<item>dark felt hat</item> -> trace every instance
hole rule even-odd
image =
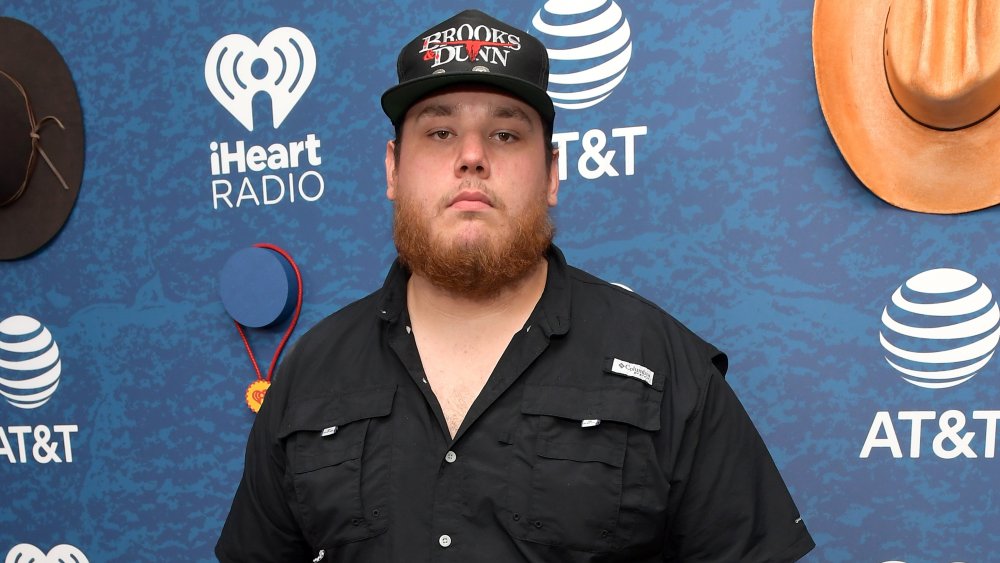
[[[57,49],[42,33],[27,23],[8,17],[0,17],[0,148],[0,228],[0,260],[12,260],[27,256],[42,247],[58,233],[67,220],[77,198],[83,173],[84,145],[82,110],[70,71]]]
[[[394,124],[399,123],[413,104],[433,91],[456,84],[471,83],[490,85],[506,91],[521,99],[534,108],[547,123],[553,123],[555,113],[553,104],[546,91],[549,75],[549,61],[546,49],[539,40],[520,30],[477,10],[466,10],[434,26],[417,36],[402,49],[397,60],[397,72],[399,84],[388,89],[381,98],[382,109]]]

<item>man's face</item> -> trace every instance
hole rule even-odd
[[[443,91],[418,101],[406,114],[397,162],[392,140],[386,148],[387,197],[395,202],[394,234],[401,258],[415,272],[426,276],[442,287],[473,297],[493,294],[503,285],[515,281],[539,262],[553,235],[547,209],[557,203],[558,175],[556,159],[548,160],[545,151],[549,150],[541,119],[535,110],[518,99],[493,89],[465,88]],[[437,273],[425,270],[440,270],[450,278],[459,270],[463,280],[436,279]]]

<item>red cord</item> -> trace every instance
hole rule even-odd
[[[258,379],[262,379],[261,373],[247,338],[243,329],[239,322],[234,320],[234,323],[239,333],[247,351],[249,357],[255,370]]]
[[[291,265],[296,276],[297,284],[297,301],[292,319],[276,349],[269,367],[266,380],[269,384],[281,353],[297,323],[301,311],[303,282],[300,271],[293,259],[286,251],[274,245],[266,243],[256,243],[255,247],[272,250],[282,255]],[[261,372],[243,328],[240,322],[233,320],[240,335],[259,380],[263,379]]]
[[[280,355],[297,323],[301,311],[302,301],[302,292],[303,286],[301,274],[299,269],[289,253],[282,249],[274,245],[266,243],[258,243],[253,246],[269,249],[279,253],[290,263],[296,276],[297,284],[297,300],[296,305],[292,319],[286,331],[275,352],[268,370],[267,381],[271,382],[272,376]],[[258,378],[260,378],[260,373],[258,369]]]

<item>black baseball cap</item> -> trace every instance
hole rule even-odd
[[[384,92],[381,99],[382,108],[393,124],[398,124],[412,105],[435,90],[457,84],[468,83],[491,85],[511,93],[533,107],[548,124],[552,124],[555,114],[552,101],[546,92],[549,74],[549,59],[544,45],[535,37],[477,10],[466,10],[434,26],[417,36],[402,49],[397,60],[397,72],[399,83]]]

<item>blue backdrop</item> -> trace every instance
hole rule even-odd
[[[256,378],[219,294],[219,273],[230,255],[261,241],[287,249],[301,269],[305,288],[302,315],[293,339],[331,312],[379,287],[394,254],[382,160],[392,131],[377,102],[382,91],[393,82],[397,49],[421,30],[468,6],[465,2],[234,2],[180,0],[162,3],[5,0],[1,13],[34,24],[60,49],[76,79],[86,123],[86,165],[78,202],[65,228],[50,245],[28,258],[0,265],[0,343],[34,321],[48,329],[58,346],[62,376],[49,401],[33,410],[0,401],[0,555],[37,551],[56,561],[55,545],[68,544],[91,561],[212,561],[211,553],[240,476],[245,441],[253,416],[244,403],[245,387]],[[559,243],[570,262],[650,298],[731,356],[730,380],[762,433],[818,545],[807,561],[941,563],[995,561],[1000,547],[996,421],[1000,403],[1000,364],[995,359],[962,385],[934,390],[910,384],[885,360],[883,313],[896,289],[918,274],[940,268],[961,269],[989,288],[1000,289],[996,208],[953,217],[918,214],[888,206],[859,184],[838,153],[818,105],[811,52],[811,0],[649,1],[593,2],[597,11],[619,8],[629,25],[627,69],[606,99],[586,109],[558,109],[556,131],[566,165],[556,217]],[[314,55],[315,76],[294,87],[300,96],[283,121],[264,91],[252,97],[252,131],[214,96],[206,80],[206,62],[215,43],[234,33],[256,45],[284,26],[302,32]],[[240,142],[249,147],[311,142],[296,166],[225,173],[211,161]],[[484,1],[477,6],[542,38],[551,49],[573,46],[557,29],[540,30],[531,23],[540,10],[547,22],[575,22],[541,0]],[[247,330],[265,370],[285,326]],[[553,72],[579,72],[601,60],[554,61]],[[222,63],[208,65],[217,77],[234,71]],[[259,79],[270,67],[257,60],[251,74]],[[0,366],[0,378],[12,381],[17,371]]]

